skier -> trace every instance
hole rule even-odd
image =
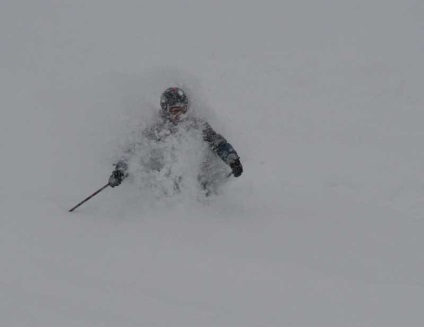
[[[205,121],[188,115],[190,105],[189,100],[185,92],[181,89],[177,87],[172,87],[165,90],[162,94],[160,100],[161,107],[159,120],[155,125],[143,132],[144,136],[151,140],[159,142],[171,134],[177,133],[182,122],[184,122],[184,129],[195,129],[200,131],[203,137],[203,141],[207,143],[211,152],[231,168],[233,177],[238,177],[243,173],[243,168],[237,153],[231,145],[224,137],[214,131],[210,125]],[[213,174],[210,170],[210,163],[206,159],[203,163],[201,173],[198,177],[199,182],[204,191],[207,196],[216,191],[216,187]],[[128,161],[131,151],[128,155],[117,163],[109,179],[109,186],[114,187],[120,185],[123,180],[128,176]],[[161,169],[160,165],[157,170]]]

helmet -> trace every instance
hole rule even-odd
[[[162,94],[160,100],[161,108],[165,111],[167,111],[170,107],[175,106],[187,106],[188,104],[188,98],[183,90],[177,87],[173,87],[166,89]]]

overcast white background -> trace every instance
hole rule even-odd
[[[421,1],[405,0],[166,1],[3,0],[0,5],[0,151],[1,155],[0,212],[0,325],[11,326],[203,326],[255,327],[272,326],[371,326],[420,326],[424,324],[424,257],[423,253],[424,199],[423,104],[424,6]],[[200,202],[190,194],[183,194],[157,202],[131,180],[114,189],[106,190],[71,214],[67,210],[106,183],[119,151],[131,131],[147,123],[158,106],[161,91],[174,83],[189,88],[197,107],[237,150],[246,169],[242,177],[230,179],[222,194],[209,202]]]

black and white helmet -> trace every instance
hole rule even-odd
[[[160,103],[161,107],[164,111],[166,111],[171,107],[187,107],[188,105],[188,98],[184,91],[181,89],[177,87],[173,87],[166,89],[162,94],[160,99]]]

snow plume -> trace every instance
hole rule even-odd
[[[182,124],[175,133],[169,133],[164,140],[157,142],[144,138],[137,145],[130,161],[130,173],[134,176],[133,179],[138,188],[142,190],[146,190],[157,198],[178,196],[179,195],[193,195],[197,193],[198,189],[198,184],[197,177],[200,172],[200,165],[206,149],[202,141],[201,131],[195,130],[189,130]]]

